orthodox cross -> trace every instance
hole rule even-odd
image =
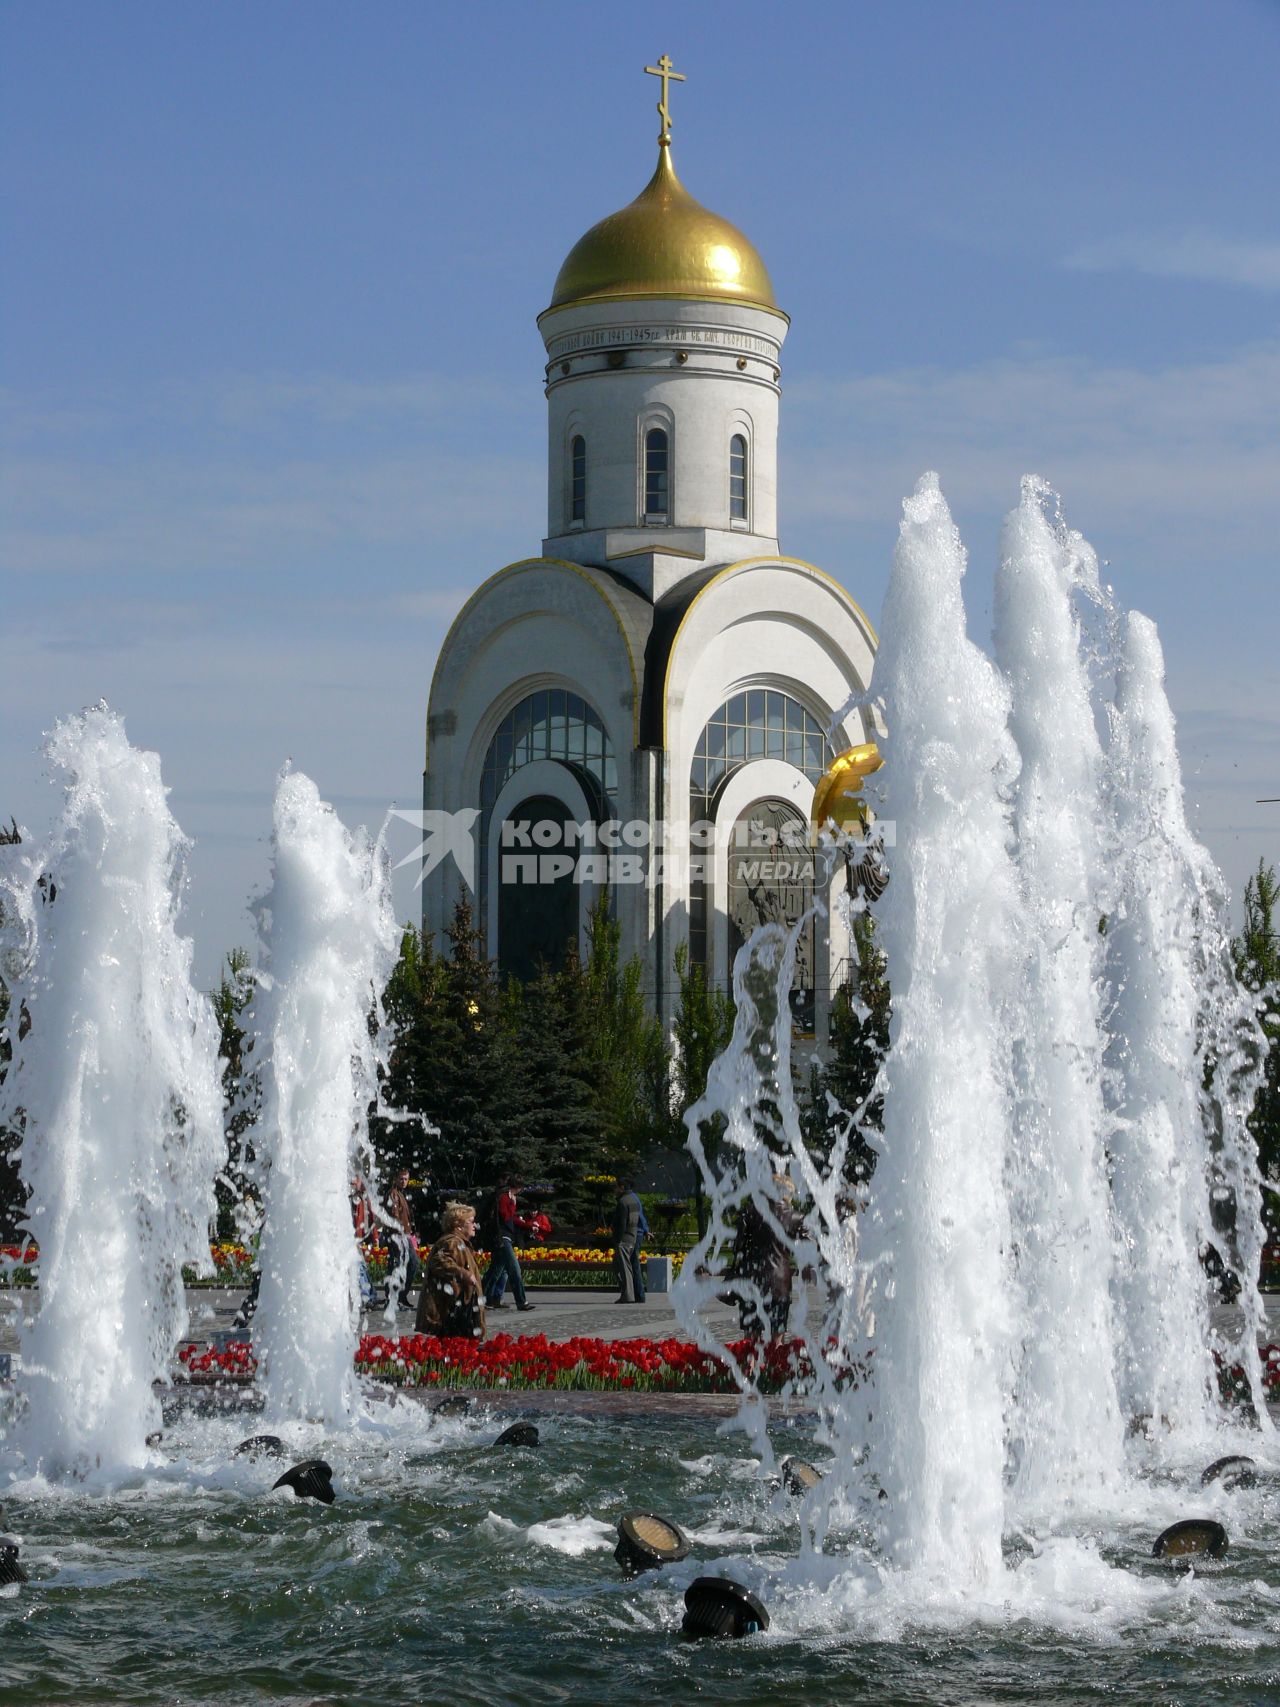
[[[669,95],[669,81],[686,81],[684,74],[674,73],[669,56],[664,53],[658,60],[657,66],[645,66],[645,73],[657,76],[661,79],[662,89],[661,98],[657,106],[663,127],[658,140],[660,145],[669,147],[671,132],[670,115],[668,103]]]

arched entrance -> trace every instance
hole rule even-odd
[[[502,861],[498,879],[498,966],[501,974],[529,982],[544,968],[560,970],[571,942],[576,944],[579,927],[579,889],[571,869],[549,878],[546,859]],[[548,794],[529,795],[505,815],[505,822],[525,823],[543,828],[556,827],[547,840],[558,856],[574,846],[572,836],[564,831],[574,818],[567,803]]]
[[[797,941],[791,996],[793,1020],[801,1032],[813,1032],[815,1020],[815,922],[811,914],[815,869],[807,822],[794,807],[776,798],[754,802],[737,817],[728,849],[727,892],[728,933],[730,964],[758,925],[775,922],[790,930],[809,913]]]

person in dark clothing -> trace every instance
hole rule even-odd
[[[642,1297],[637,1296],[634,1265],[636,1258],[639,1222],[642,1215],[642,1208],[629,1180],[619,1179],[616,1183],[616,1201],[612,1224],[614,1248],[614,1272],[620,1288],[619,1303],[635,1303],[644,1301]]]
[[[794,1187],[785,1175],[774,1175],[775,1189],[770,1206],[783,1237],[766,1221],[753,1196],[748,1198],[739,1212],[733,1250],[733,1276],[754,1282],[761,1294],[772,1338],[784,1333],[790,1313],[793,1279],[790,1243],[801,1229],[801,1218],[791,1205]],[[756,1299],[741,1293],[736,1295],[742,1333],[752,1338],[763,1338],[764,1326]]]
[[[631,1264],[636,1302],[644,1303],[646,1296],[644,1262],[642,1252],[643,1242],[651,1231],[638,1192],[636,1196],[639,1209],[635,1243],[632,1254]]]
[[[422,1272],[418,1254],[418,1241],[406,1190],[410,1177],[407,1169],[401,1169],[396,1173],[387,1199],[386,1208],[393,1224],[387,1232],[392,1258],[392,1275],[399,1280],[398,1302],[403,1309],[409,1306],[409,1291],[418,1284]]]
[[[523,1313],[535,1308],[527,1301],[522,1273],[515,1252],[515,1241],[518,1231],[527,1228],[529,1222],[519,1213],[515,1184],[504,1178],[499,1183],[492,1211],[491,1256],[483,1281],[485,1301],[488,1308],[503,1308],[503,1295],[509,1278],[515,1296],[517,1309]]]

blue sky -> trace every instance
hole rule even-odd
[[[132,739],[161,751],[176,816],[195,841],[188,915],[206,982],[224,948],[251,936],[244,900],[265,877],[272,781],[288,757],[354,822],[418,800],[427,684],[444,629],[471,588],[501,564],[536,552],[545,527],[543,355],[534,320],[575,237],[640,190],[654,161],[656,83],[640,70],[666,50],[689,80],[673,92],[676,161],[693,194],[746,229],[763,253],[792,326],[784,354],[780,508],[783,549],[826,566],[877,617],[903,498],[923,468],[937,467],[971,553],[968,594],[974,634],[987,639],[997,528],[1027,470],[1045,474],[1104,558],[1119,598],[1158,621],[1198,827],[1237,890],[1260,856],[1280,863],[1280,781],[1280,228],[1280,2],[1270,0],[771,5],[433,4],[117,4],[0,7],[0,185],[9,237],[2,264],[3,518],[0,528],[0,812],[41,829],[54,807],[38,748],[55,717],[102,696],[126,714]]]

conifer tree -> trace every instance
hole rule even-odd
[[[1280,1225],[1280,946],[1276,926],[1276,910],[1280,897],[1280,886],[1274,869],[1261,860],[1257,872],[1247,880],[1244,896],[1244,929],[1233,945],[1234,968],[1244,987],[1256,998],[1259,1017],[1267,1042],[1265,1075],[1259,1087],[1248,1124],[1257,1145],[1260,1169],[1268,1187],[1268,1219],[1273,1230]]]
[[[498,1172],[514,1164],[518,1147],[515,1080],[511,1028],[493,965],[484,954],[469,900],[464,895],[458,902],[448,931],[449,957],[438,957],[429,941],[409,927],[384,1003],[395,1033],[384,1100],[389,1110],[419,1119],[382,1119],[375,1123],[375,1148],[389,1166],[425,1167],[434,1186],[462,1190],[488,1185]]]
[[[211,997],[220,1032],[219,1055],[221,1060],[227,1161],[222,1175],[215,1181],[219,1236],[230,1237],[241,1233],[235,1218],[255,1174],[254,1132],[261,1100],[260,1080],[252,1059],[253,1040],[248,1028],[254,987],[250,953],[239,946],[227,952],[218,987]]]
[[[610,910],[608,894],[602,892],[589,912],[587,925],[588,957],[581,970],[586,1046],[601,1132],[603,1171],[628,1172],[644,1150],[669,1140],[669,1087],[670,1053],[660,1022],[648,1012],[643,991],[641,964],[636,956],[624,964],[621,959],[621,926]]]
[[[884,1100],[875,1091],[876,1078],[889,1046],[890,996],[884,957],[875,940],[874,917],[869,911],[853,917],[852,932],[857,964],[852,978],[837,991],[832,1004],[829,1054],[825,1063],[811,1074],[809,1104],[805,1112],[805,1137],[810,1148],[825,1161],[837,1134],[852,1119],[856,1127],[845,1156],[846,1177],[868,1177],[875,1164],[875,1153],[858,1133],[882,1129]]]
[[[560,1217],[572,1218],[583,1204],[583,1175],[599,1170],[602,1144],[600,1111],[593,1079],[593,1039],[582,967],[571,947],[559,972],[546,968],[521,989],[513,984],[508,994],[513,1020],[510,1030],[513,1067],[511,1111],[515,1119],[508,1165],[520,1178],[544,1180],[553,1187]]]
[[[676,1142],[683,1142],[686,1135],[684,1115],[705,1093],[711,1064],[733,1038],[734,1004],[728,995],[709,986],[703,966],[690,964],[686,943],[677,946],[674,961],[679,990],[679,1000],[673,1027],[675,1046],[672,1080],[672,1112],[675,1120]],[[724,1126],[721,1117],[702,1123],[701,1136],[707,1161],[714,1167]],[[706,1231],[706,1208],[701,1175],[695,1171],[694,1192],[699,1237]]]

